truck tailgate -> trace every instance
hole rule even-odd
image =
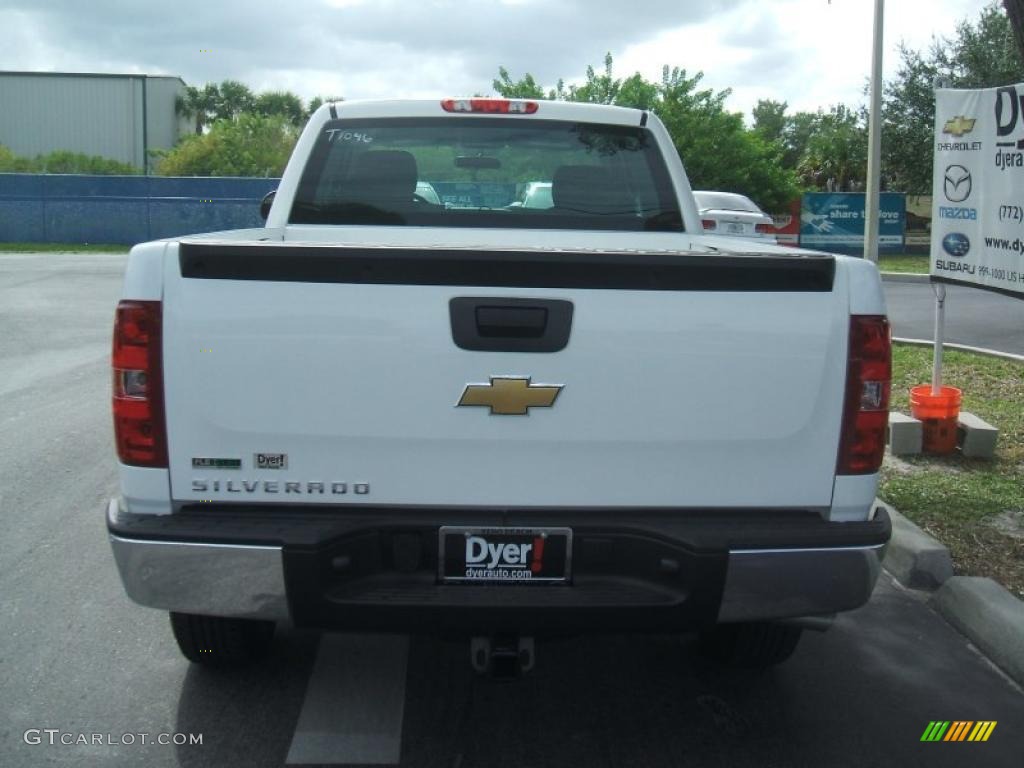
[[[163,345],[171,490],[173,499],[316,504],[543,506],[799,507],[824,509],[831,503],[846,373],[849,301],[830,257],[790,257],[378,249],[265,244],[181,244],[165,263]],[[557,351],[516,350],[501,327],[495,331],[499,350],[461,349],[454,341],[450,301],[469,296],[499,308],[555,300],[571,304],[567,343]],[[553,403],[528,408],[525,415],[492,415],[489,406],[458,406],[470,384],[487,403],[506,376],[518,387],[559,386]]]

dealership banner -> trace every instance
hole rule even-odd
[[[863,252],[866,222],[864,193],[806,193],[803,198],[800,234],[800,246],[804,247],[836,252],[858,253]],[[880,193],[879,250],[885,252],[900,252],[903,247],[905,216],[905,195],[898,193]]]
[[[1024,297],[1024,83],[1015,86],[978,90],[940,89],[936,91],[935,156],[934,168],[931,259],[930,273],[935,281],[963,283]]]

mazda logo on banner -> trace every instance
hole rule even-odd
[[[947,200],[953,203],[960,203],[965,201],[970,197],[972,190],[972,176],[969,170],[962,165],[954,164],[946,167],[944,178],[944,193]]]

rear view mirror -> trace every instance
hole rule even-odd
[[[272,205],[274,199],[276,195],[276,189],[267,193],[262,199],[260,205],[260,215],[265,220],[268,218]]]

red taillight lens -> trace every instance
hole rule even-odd
[[[760,223],[755,225],[755,231],[760,234],[772,234],[774,230],[773,225],[765,223]]]
[[[859,315],[851,318],[849,338],[847,383],[837,469],[838,474],[868,474],[876,472],[881,465],[886,442],[891,376],[891,344],[889,323],[885,316]]]
[[[473,99],[448,99],[442,100],[441,105],[444,110],[450,112],[484,113],[499,114],[532,114],[538,112],[538,103],[531,101],[523,101],[503,99],[483,98],[475,98]]]
[[[712,219],[702,219],[702,225],[704,230],[715,230],[717,227],[717,222]]]
[[[112,355],[112,399],[115,441],[119,459],[126,464],[149,467],[168,467],[162,386],[161,345],[161,303],[157,301],[121,301],[116,311]]]

